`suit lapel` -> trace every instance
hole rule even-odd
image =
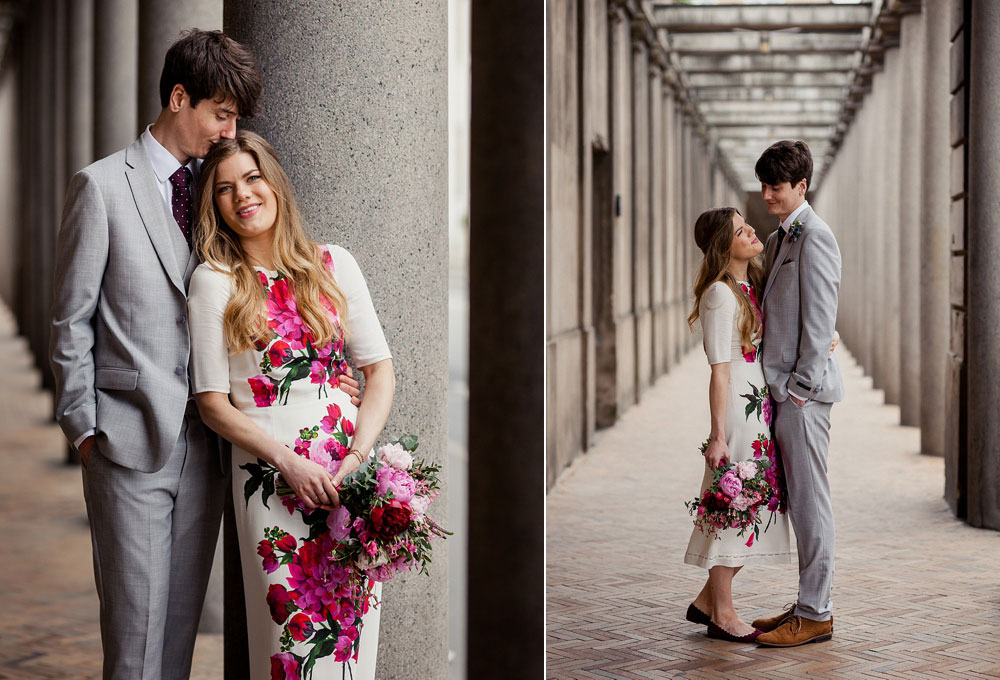
[[[761,302],[766,298],[771,288],[777,272],[784,260],[794,241],[790,235],[786,235],[771,265]],[[808,205],[795,219],[804,224],[810,212]]]
[[[172,226],[169,222],[172,218],[168,215],[150,164],[142,148],[140,140],[136,140],[126,150],[125,159],[126,165],[125,172],[137,208],[151,242],[163,267],[173,284],[183,293],[185,288],[169,230]]]

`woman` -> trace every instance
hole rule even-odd
[[[340,660],[349,657],[350,676],[357,680],[374,678],[379,610],[370,607],[359,622],[354,614],[359,595],[329,561],[332,544],[326,525],[327,512],[339,504],[337,485],[368,457],[390,411],[395,386],[391,357],[363,277],[352,255],[339,246],[319,246],[306,237],[288,179],[269,144],[253,132],[238,131],[235,138],[218,141],[204,161],[199,180],[198,231],[194,242],[202,263],[193,274],[189,294],[194,394],[205,424],[233,443],[233,489],[245,591],[252,678],[298,677],[312,669],[313,678],[342,677]],[[345,342],[366,379],[366,395],[359,410],[339,388],[337,379],[346,371]]]
[[[762,329],[762,319],[756,296],[763,286],[763,270],[757,258],[764,246],[736,209],[723,207],[700,214],[695,226],[695,240],[704,255],[695,284],[695,305],[688,319],[690,326],[700,319],[704,334],[704,347],[711,369],[709,392],[711,431],[706,451],[702,492],[713,482],[713,471],[718,465],[767,455],[775,464],[768,471],[769,482],[780,487],[784,482],[770,432],[772,408],[758,350]],[[791,563],[789,524],[785,515],[775,512],[769,527],[748,547],[746,537],[738,537],[735,529],[721,530],[718,540],[695,529],[691,535],[684,562],[709,569],[708,579],[686,615],[691,622],[707,624],[709,637],[745,642],[753,641],[761,632],[744,622],[735,611],[732,598],[732,579],[744,564]]]

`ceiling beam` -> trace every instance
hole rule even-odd
[[[832,4],[822,5],[781,4],[735,6],[731,5],[701,6],[696,7],[670,4],[654,4],[653,21],[656,26],[668,29],[672,32],[703,32],[736,29],[774,31],[794,28],[802,30],[823,31],[857,31],[872,23],[872,3],[860,3],[853,5]]]
[[[688,55],[819,54],[852,54],[863,49],[867,40],[865,32],[852,34],[807,32],[803,33],[781,32],[772,33],[747,31],[716,33],[667,33],[671,48],[681,57]]]
[[[690,75],[700,73],[729,73],[752,72],[797,73],[821,73],[849,71],[859,66],[861,61],[860,54],[763,54],[757,53],[710,56],[700,55],[688,55],[680,57],[679,62],[681,70]]]
[[[807,88],[785,87],[735,87],[733,88],[717,88],[705,89],[698,91],[697,96],[700,101],[743,101],[750,100],[767,102],[777,100],[791,100],[795,101],[812,100],[816,101],[821,100],[843,102],[848,93],[848,87],[811,87]]]
[[[786,100],[758,101],[724,100],[706,101],[700,101],[700,111],[707,116],[713,114],[752,114],[758,112],[764,115],[772,113],[783,113],[804,115],[820,113],[831,114],[839,114],[842,109],[842,101],[820,100],[804,100],[788,99]]]
[[[744,127],[750,124],[765,126],[781,126],[794,125],[817,126],[835,126],[839,120],[839,116],[835,114],[814,114],[807,118],[798,113],[765,113],[748,110],[749,111],[725,114],[703,114],[706,125],[717,128]]]
[[[799,88],[822,87],[836,87],[847,88],[853,81],[853,74],[849,72],[837,73],[705,73],[689,74],[688,81],[691,87],[696,89],[715,88],[754,87],[790,87]]]

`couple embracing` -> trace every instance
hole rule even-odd
[[[773,463],[766,477],[773,491],[769,524],[756,541],[744,539],[733,526],[708,534],[695,527],[684,562],[708,569],[708,580],[688,610],[686,619],[707,626],[709,637],[786,648],[831,639],[833,628],[831,592],[834,570],[834,522],[827,471],[831,405],[843,398],[842,380],[833,349],[838,341],[835,329],[842,258],[832,232],[805,200],[814,164],[805,142],[780,141],[768,148],[754,166],[769,213],[780,218],[780,226],[763,245],[749,225],[734,208],[709,209],[696,220],[695,239],[704,256],[695,284],[695,305],[688,322],[700,321],[704,332],[704,346],[711,369],[710,389],[711,434],[705,450],[703,493],[712,485],[717,467],[767,457]],[[745,623],[734,610],[732,580],[744,565],[791,563],[789,518],[797,543],[799,583],[797,602],[778,615]]]
[[[167,52],[160,80],[161,114],[132,144],[78,172],[70,183],[59,236],[52,314],[51,361],[56,380],[56,417],[67,437],[80,451],[100,613],[105,679],[187,679],[226,494],[233,493],[243,575],[252,678],[335,677],[374,678],[379,612],[341,583],[330,555],[330,532],[314,530],[319,509],[332,511],[339,505],[338,485],[367,459],[387,419],[395,389],[391,357],[365,281],[355,259],[341,246],[315,244],[307,237],[286,175],[268,142],[236,127],[237,118],[253,116],[263,84],[258,64],[246,48],[219,31],[187,31]],[[271,497],[267,483],[247,483],[263,470],[281,477],[291,493]],[[347,347],[366,379],[363,404],[345,357]],[[216,434],[232,443],[232,455],[224,455]],[[314,644],[320,631],[326,634],[322,654]]]

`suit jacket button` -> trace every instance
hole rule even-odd
[[[183,366],[177,366],[175,369],[175,374],[179,376],[183,375],[185,371]]]
[[[187,320],[186,315],[180,314],[177,318],[177,322],[180,326],[181,325],[185,324]]]

